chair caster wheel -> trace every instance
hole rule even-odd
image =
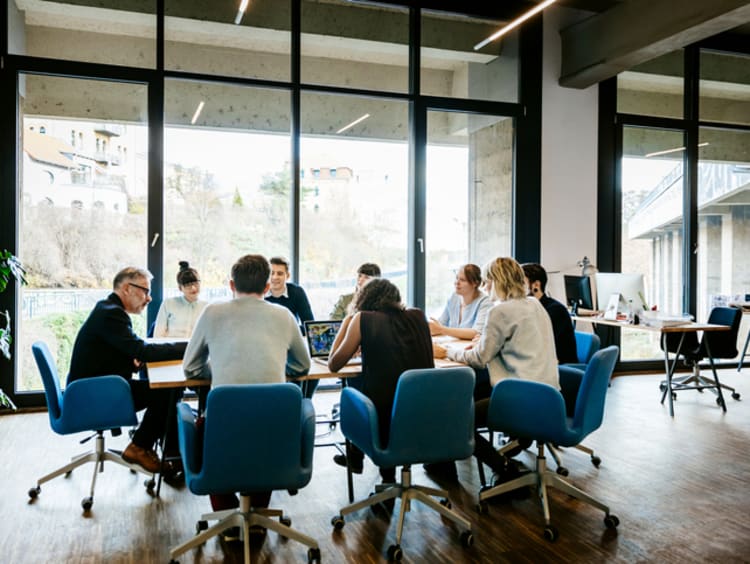
[[[70,478],[70,477],[72,474],[72,469],[64,474],[64,478]]]
[[[403,551],[399,545],[390,545],[387,551],[387,556],[389,561],[401,562],[403,556]]]
[[[474,538],[472,533],[469,529],[461,533],[460,537],[460,541],[463,547],[469,548],[473,546],[474,542]]]
[[[84,511],[89,511],[93,505],[93,497],[87,497],[82,500],[81,505]]]
[[[556,528],[550,525],[545,527],[543,534],[545,539],[549,541],[549,542],[553,542],[557,540],[559,534]]]
[[[599,468],[601,463],[601,458],[597,456],[592,455],[591,460],[592,464],[597,468]]]
[[[718,397],[716,399],[716,403],[717,405],[725,410],[726,410],[725,402],[724,402],[722,398]]]
[[[564,476],[564,477],[569,475],[569,472],[567,468],[562,466],[558,466],[560,467],[557,467],[556,472],[558,475]]]
[[[604,519],[604,522],[605,526],[609,529],[614,529],[618,526],[620,522],[618,517],[616,515],[610,514],[611,515],[607,515]]]
[[[446,498],[444,498],[440,500],[440,504],[448,509],[452,509],[452,504],[450,500]]]
[[[172,559],[174,560],[170,560],[169,564],[179,564],[179,561]]]
[[[659,384],[659,388],[661,392],[664,392],[667,388],[667,387],[666,383],[662,382]]]
[[[307,554],[308,560],[308,564],[316,563],[320,564],[321,560],[321,554],[319,548],[309,548]]]
[[[733,392],[731,396],[734,400],[740,400],[741,394],[737,392]]]
[[[156,484],[155,479],[151,478],[144,481],[144,486],[146,489],[148,493],[153,493],[154,487],[155,489]]]
[[[292,523],[292,522],[291,518],[284,516],[283,516],[279,518],[279,522],[283,525],[287,527],[291,527]]]
[[[28,495],[32,500],[37,498],[41,491],[40,485],[35,487],[33,487],[28,490]]]
[[[196,531],[196,535],[201,533],[202,531],[207,530],[208,526],[208,522],[205,520],[200,520],[196,522],[195,531]]]
[[[331,523],[334,528],[334,530],[341,530],[344,526],[345,523],[344,518],[342,515],[336,515],[338,516],[334,516],[331,520]]]
[[[476,506],[476,511],[481,515],[486,515],[488,512],[488,505],[486,501],[480,501]]]
[[[671,395],[672,395],[672,397],[673,401],[677,401],[677,393],[673,391]]]

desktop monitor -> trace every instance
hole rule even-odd
[[[605,273],[596,273],[595,275],[597,302],[599,311],[606,308],[612,294],[619,293],[626,303],[632,303],[633,307],[637,309],[648,309],[647,306],[643,274]]]
[[[566,296],[566,304],[576,310],[580,308],[594,310],[591,287],[590,277],[584,276],[564,275],[565,290]]]

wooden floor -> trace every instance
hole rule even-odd
[[[627,376],[615,378],[609,392],[606,416],[602,428],[585,441],[604,461],[597,470],[583,453],[568,451],[565,456],[571,481],[608,504],[622,522],[616,533],[603,527],[602,513],[555,491],[551,495],[552,518],[560,533],[559,541],[550,544],[541,537],[543,521],[537,497],[492,505],[487,516],[474,512],[479,484],[474,461],[459,462],[461,484],[449,488],[453,505],[473,523],[476,542],[470,550],[460,547],[454,527],[416,503],[407,517],[403,542],[404,562],[529,562],[750,562],[750,367],[742,373],[722,371],[724,382],[737,387],[744,401],[729,400],[726,415],[715,405],[713,393],[681,392],[673,420],[659,403],[658,376]],[[40,497],[31,504],[26,493],[39,477],[83,449],[74,438],[56,436],[50,431],[46,412],[0,416],[0,484],[0,541],[3,563],[168,563],[169,547],[192,537],[196,518],[209,507],[208,500],[165,485],[160,500],[149,496],[142,485],[142,478],[111,464],[99,476],[94,507],[88,516],[81,515],[80,501],[87,493],[91,472],[89,466],[44,485]],[[295,496],[276,491],[271,504],[285,508],[295,527],[319,540],[324,563],[383,562],[387,547],[394,542],[396,518],[366,510],[348,517],[343,531],[333,533],[330,520],[346,502],[344,470],[332,464],[333,448],[317,448],[312,482]],[[273,563],[306,562],[306,548],[270,533],[264,540],[253,540],[253,562]],[[182,563],[242,562],[241,546],[214,540],[180,558]],[[377,471],[369,462],[363,475],[354,477],[357,498],[366,496],[377,481]],[[320,392],[315,401],[322,411],[336,398],[333,393]],[[414,482],[433,484],[420,467],[414,469]],[[109,446],[123,448],[125,436],[108,440]],[[526,452],[518,458],[528,463],[532,460]]]

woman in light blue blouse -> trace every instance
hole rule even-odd
[[[446,335],[461,339],[470,340],[482,332],[486,323],[487,313],[492,305],[492,301],[480,288],[482,280],[480,268],[474,264],[465,264],[458,269],[455,282],[455,292],[450,298],[441,316],[437,319],[431,318],[429,324],[432,335]]]
[[[165,299],[162,303],[157,316],[154,332],[154,337],[190,338],[198,318],[208,303],[199,299],[200,289],[200,279],[197,271],[189,266],[188,261],[181,261],[179,270],[176,277],[181,296]]]

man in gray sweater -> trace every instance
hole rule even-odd
[[[309,371],[311,360],[305,343],[295,320],[289,310],[282,306],[267,302],[262,298],[269,288],[270,267],[266,258],[260,255],[245,255],[232,266],[230,284],[234,300],[208,305],[198,320],[184,356],[183,365],[187,378],[210,378],[213,387],[232,384],[285,383],[287,376],[301,376]],[[211,495],[212,506],[215,511],[239,507],[239,501],[234,494]],[[268,507],[271,491],[255,493],[251,496],[251,505],[255,507]]]

